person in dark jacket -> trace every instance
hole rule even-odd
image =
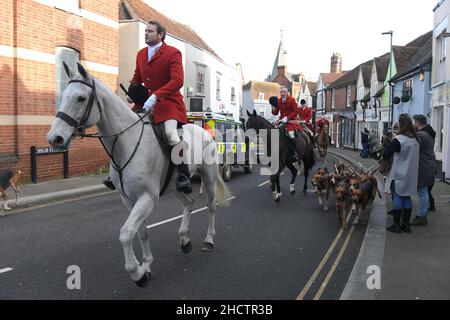
[[[420,207],[418,215],[414,219],[412,225],[423,226],[427,224],[427,215],[432,203],[434,208],[434,198],[431,202],[429,195],[434,183],[436,170],[435,163],[434,145],[435,141],[436,133],[431,126],[427,124],[427,118],[421,114],[414,115],[414,124],[417,130],[417,134],[419,138],[420,147],[419,160],[418,194]]]
[[[367,127],[363,129],[365,130],[361,131],[361,141],[363,148],[363,150],[361,154],[362,158],[368,158],[369,153],[370,149],[370,133]]]

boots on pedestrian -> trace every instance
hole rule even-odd
[[[429,211],[434,211],[432,212],[436,211],[435,205],[435,201],[433,197],[430,197],[429,202]]]
[[[423,226],[427,225],[427,221],[428,222],[426,217],[424,217],[416,216],[411,223],[412,226]]]
[[[401,233],[400,223],[402,211],[400,210],[393,210],[394,220],[394,222],[387,230],[394,233]]]
[[[401,226],[401,231],[407,233],[411,233],[410,222],[411,215],[412,211],[412,209],[404,209],[403,212],[403,223]]]

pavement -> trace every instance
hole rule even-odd
[[[386,227],[392,223],[392,217],[385,214],[391,207],[390,196],[385,196],[374,203],[363,243],[347,284],[341,296],[341,300],[389,300],[450,299],[450,185],[437,180],[433,190],[433,194],[436,200],[436,211],[428,213],[428,225],[420,227],[413,227],[411,234],[394,234],[386,231]],[[44,182],[33,184],[20,185],[22,195],[20,207],[15,209],[13,190],[8,189],[10,211],[0,211],[0,217],[5,214],[13,214],[27,208],[68,199],[116,192],[108,190],[102,183],[108,174],[99,174]],[[378,165],[377,161],[370,159],[361,159],[358,151],[331,148],[329,153],[367,168]],[[413,218],[418,207],[418,200],[415,196],[413,200],[414,205]],[[383,177],[377,173],[380,185]]]
[[[437,178],[432,193],[435,199],[436,211],[428,213],[428,224],[424,226],[413,226],[411,234],[396,234],[385,231],[386,226],[392,225],[392,217],[385,213],[393,207],[390,195],[383,194],[383,199],[374,203],[368,228],[357,262],[341,299],[409,300],[450,300],[450,185],[441,181]],[[331,153],[341,156],[365,167],[377,166],[377,161],[373,159],[362,159],[359,155],[359,151],[331,148]],[[374,269],[365,269],[371,267],[380,267],[381,274],[380,289],[373,289],[369,295],[365,281],[373,284],[371,276],[375,275]],[[412,219],[416,214],[419,208],[417,195],[413,199],[413,210]],[[378,180],[383,182],[383,177],[377,173]],[[380,251],[384,251],[381,260]],[[358,285],[352,285],[353,280]]]

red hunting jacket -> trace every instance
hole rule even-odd
[[[136,59],[136,68],[131,83],[139,84],[143,83],[148,90],[149,96],[155,94],[158,99],[153,111],[153,118],[155,125],[170,119],[174,119],[183,124],[187,123],[186,107],[183,101],[183,97],[180,91],[184,83],[184,75],[181,51],[164,43],[154,55],[150,61],[148,61],[148,46],[138,51]]]
[[[278,99],[278,107],[277,107],[272,111],[273,115],[278,115],[280,112],[280,119],[283,119],[284,117],[288,117],[287,130],[290,131],[302,130],[300,125],[294,122],[298,122],[298,106],[294,98],[288,96],[286,99],[285,103],[283,103],[281,98]]]
[[[320,118],[316,123],[317,127],[317,133],[320,133],[322,130],[324,125],[329,125],[329,121],[328,120],[324,118]]]
[[[305,108],[299,107],[298,110],[300,120],[305,122],[309,128],[311,131],[312,129],[312,122],[311,124],[312,116],[312,109],[307,107]]]

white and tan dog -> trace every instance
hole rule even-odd
[[[16,199],[16,203],[15,201],[16,207],[20,202],[20,190],[18,186],[22,173],[21,169],[15,172],[8,170],[0,173],[0,191],[2,198],[3,202],[2,209],[6,211],[12,210],[8,205],[8,196],[6,190],[10,185],[15,193]]]

